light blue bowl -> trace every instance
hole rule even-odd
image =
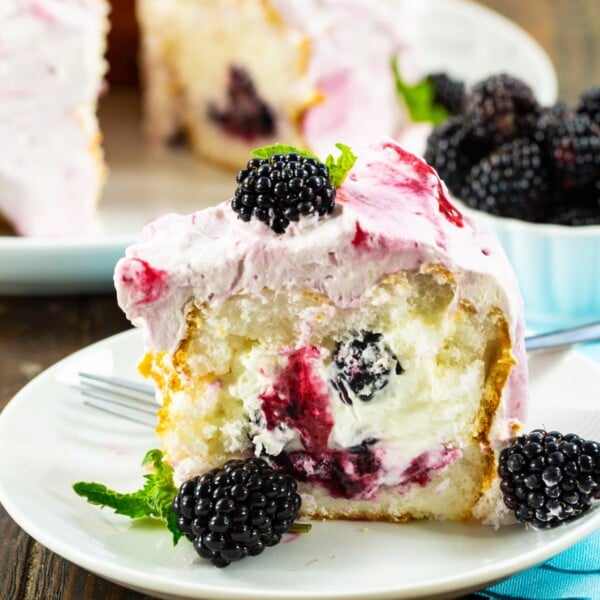
[[[461,209],[476,222],[479,229],[494,232],[499,239],[517,276],[524,301],[527,326],[533,330],[547,330],[558,327],[582,324],[600,320],[600,225],[575,227],[532,223],[489,215],[483,212],[469,209],[461,205]]]

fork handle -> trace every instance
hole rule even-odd
[[[537,352],[553,350],[587,342],[600,341],[600,322],[590,324],[566,329],[554,332],[535,335],[526,337],[525,341],[525,345],[528,352]]]

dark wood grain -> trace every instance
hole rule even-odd
[[[0,296],[0,411],[19,389],[39,372],[65,356],[91,343],[130,327],[117,307],[113,294],[103,296],[18,298]],[[561,98],[572,103],[582,89],[593,84],[600,85],[600,1],[592,0],[480,0],[483,4],[509,17],[526,29],[546,50],[557,68]],[[142,600],[150,598],[107,582],[62,559],[37,543],[21,530],[0,506],[0,600]],[[133,48],[126,32],[131,30],[131,14],[121,14],[133,2],[119,3],[119,19],[125,23],[112,33],[122,47]],[[123,73],[131,72],[131,62],[125,64]]]
[[[135,14],[135,0],[110,0],[111,9],[110,16],[111,27],[108,36],[107,58],[109,66],[107,78],[111,86],[138,86],[138,66],[137,62],[138,46],[138,31]]]
[[[560,99],[571,103],[575,101],[582,90],[593,85],[600,85],[600,2],[593,0],[480,0],[480,3],[508,17],[529,32],[546,51],[554,64],[558,75]]]
[[[117,306],[114,294],[104,296],[35,298],[20,298],[0,297],[0,410],[4,407],[11,397],[33,377],[60,359],[93,342],[126,329],[130,326]],[[30,538],[9,517],[0,506],[0,599],[5,600],[83,599],[88,600],[119,599],[140,600],[144,597],[109,583],[82,570],[57,556]]]

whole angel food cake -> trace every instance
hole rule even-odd
[[[238,186],[231,200],[188,216],[170,214],[147,226],[116,267],[115,280],[119,304],[134,324],[143,328],[148,351],[141,363],[142,372],[155,380],[162,405],[158,430],[166,459],[182,482],[234,458],[256,456],[299,481],[303,515],[310,517],[390,520],[433,519],[500,521],[502,517],[496,475],[497,453],[518,430],[526,410],[527,367],[524,352],[522,307],[514,276],[496,239],[480,231],[451,204],[445,187],[431,167],[386,138],[364,150],[344,178],[353,158],[345,146],[338,162],[328,159],[327,166],[312,157],[291,152],[252,158],[237,176]]]
[[[96,111],[97,101],[105,68],[103,56],[107,29],[108,4],[103,0],[38,0],[25,2],[21,0],[3,0],[0,7],[0,99],[0,214],[18,234],[52,236],[92,231],[94,210],[104,176],[104,169]]]
[[[395,137],[408,123],[407,114],[398,101],[391,65],[392,58],[399,57],[405,75],[415,76],[416,3],[404,0],[153,0],[138,0],[137,11],[140,23],[146,128],[151,140],[162,144],[184,129],[197,155],[237,168],[245,161],[251,149],[276,140],[309,148],[318,153],[328,151],[338,139],[355,146],[373,137],[371,132]]]

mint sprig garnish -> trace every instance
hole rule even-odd
[[[407,110],[411,121],[416,122],[429,122],[435,125],[442,123],[448,119],[449,115],[446,109],[440,105],[435,103],[433,84],[427,77],[414,84],[410,84],[404,80],[401,74],[397,57],[394,57],[391,64],[397,91]]]
[[[340,150],[340,154],[336,160],[331,153],[326,159],[325,163],[329,170],[331,183],[335,188],[339,187],[344,180],[356,161],[357,157],[347,145],[340,143],[336,143],[335,147]]]
[[[74,491],[92,504],[111,508],[118,514],[124,515],[135,519],[147,517],[161,519],[172,533],[174,546],[183,535],[177,526],[177,516],[172,507],[173,499],[178,491],[173,480],[173,470],[171,466],[163,462],[162,452],[156,448],[147,452],[142,462],[143,466],[152,465],[154,472],[144,475],[145,483],[140,490],[130,493],[122,493],[109,489],[105,485],[94,482],[78,482],[73,485]]]
[[[348,145],[336,142],[335,147],[340,151],[340,155],[335,159],[331,153],[323,162],[318,156],[307,150],[298,148],[290,145],[276,144],[259,148],[252,151],[251,155],[256,158],[267,159],[276,154],[285,154],[294,153],[307,158],[312,158],[324,163],[328,167],[331,183],[335,189],[340,186],[353,166],[357,158]]]

